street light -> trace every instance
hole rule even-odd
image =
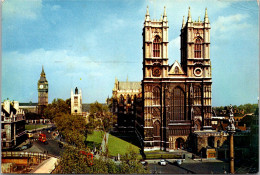
[[[230,138],[230,173],[233,174],[234,174],[234,137],[233,137],[235,132],[234,117],[233,112],[233,108],[231,104],[230,107],[230,113],[229,122],[228,131]]]

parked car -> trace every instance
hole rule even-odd
[[[158,164],[164,166],[168,165],[167,164],[166,160],[164,159],[163,159],[159,161]]]
[[[139,162],[144,166],[148,165],[148,162],[143,160]]]
[[[29,148],[27,147],[29,146],[25,145],[21,147],[20,150],[25,150]]]
[[[182,164],[182,160],[180,159],[179,159],[176,161],[177,165],[181,165]]]

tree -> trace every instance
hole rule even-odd
[[[25,113],[26,120],[36,120],[41,118],[41,115],[40,115],[36,113],[29,112]]]
[[[129,148],[129,152],[122,156],[121,159],[122,163],[119,165],[120,171],[119,173],[126,174],[134,174],[132,173],[138,174],[142,174],[149,173],[149,170],[146,170],[142,164],[140,164],[137,158],[137,154],[138,155],[135,151],[131,145]]]
[[[90,121],[88,125],[89,128],[93,128],[102,130],[106,132],[108,132],[113,125],[116,121],[116,116],[112,115],[111,111],[110,113],[107,106],[108,105],[103,105],[97,102],[90,104],[90,110],[89,121]]]
[[[116,121],[116,116],[112,115],[111,111],[110,113],[107,106],[108,105],[103,105],[97,102],[94,103],[90,105],[90,110],[89,121],[87,128],[90,129],[99,129],[105,132],[105,133],[109,131],[113,126],[113,125]],[[105,144],[107,144],[106,133],[105,135]]]
[[[118,165],[110,159],[100,156],[99,158],[95,158],[94,157],[93,162],[92,166],[90,163],[91,161],[92,160],[87,158],[83,153],[82,155],[82,151],[89,152],[89,150],[84,148],[80,149],[79,149],[75,147],[66,147],[64,152],[63,152],[56,168],[55,173],[64,174],[117,174],[122,173],[120,174],[140,173],[144,174],[145,173],[149,173],[149,171],[144,169],[143,165],[140,164],[137,159],[137,153],[132,150],[134,149],[130,147],[130,152],[122,157],[122,162]]]
[[[84,147],[84,143],[86,139],[86,124],[85,119],[81,116],[72,115],[68,114],[63,114],[59,113],[54,119],[56,126],[59,131],[65,138],[67,143],[74,144],[78,147]]]
[[[49,105],[44,109],[44,116],[49,119],[53,120],[56,116],[63,114],[70,114],[70,99],[65,100],[65,101],[62,99],[54,99],[51,104],[47,104]]]
[[[112,160],[103,158],[104,157],[95,158],[93,159],[93,163],[91,166],[91,159],[89,159],[86,155],[81,153],[84,151],[87,153],[90,151],[87,149],[80,149],[73,147],[66,147],[64,152],[62,154],[57,166],[55,173],[64,174],[92,174],[96,173],[101,174],[114,174],[119,172],[119,168],[118,167]]]

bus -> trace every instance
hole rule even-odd
[[[46,135],[44,134],[39,134],[39,139],[38,140],[43,143],[46,144],[47,144],[47,142]]]

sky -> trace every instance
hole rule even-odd
[[[71,90],[77,88],[82,89],[83,103],[104,102],[108,96],[111,97],[116,76],[119,81],[125,81],[128,76],[129,81],[141,81],[143,76],[142,71],[142,31],[147,5],[149,9],[151,19],[160,19],[165,5],[169,24],[169,65],[173,64],[175,60],[180,61],[180,33],[183,16],[187,19],[188,9],[190,5],[192,19],[197,20],[199,16],[203,21],[206,7],[208,10],[208,14],[211,26],[211,36],[210,55],[212,67],[212,106],[238,105],[249,103],[256,103],[259,95],[259,38],[258,5],[256,1],[202,0],[159,0],[22,0],[5,0],[2,4],[2,38],[1,101],[7,99],[23,102],[38,102],[37,84],[43,65],[49,85],[49,104],[55,98],[69,99]]]

